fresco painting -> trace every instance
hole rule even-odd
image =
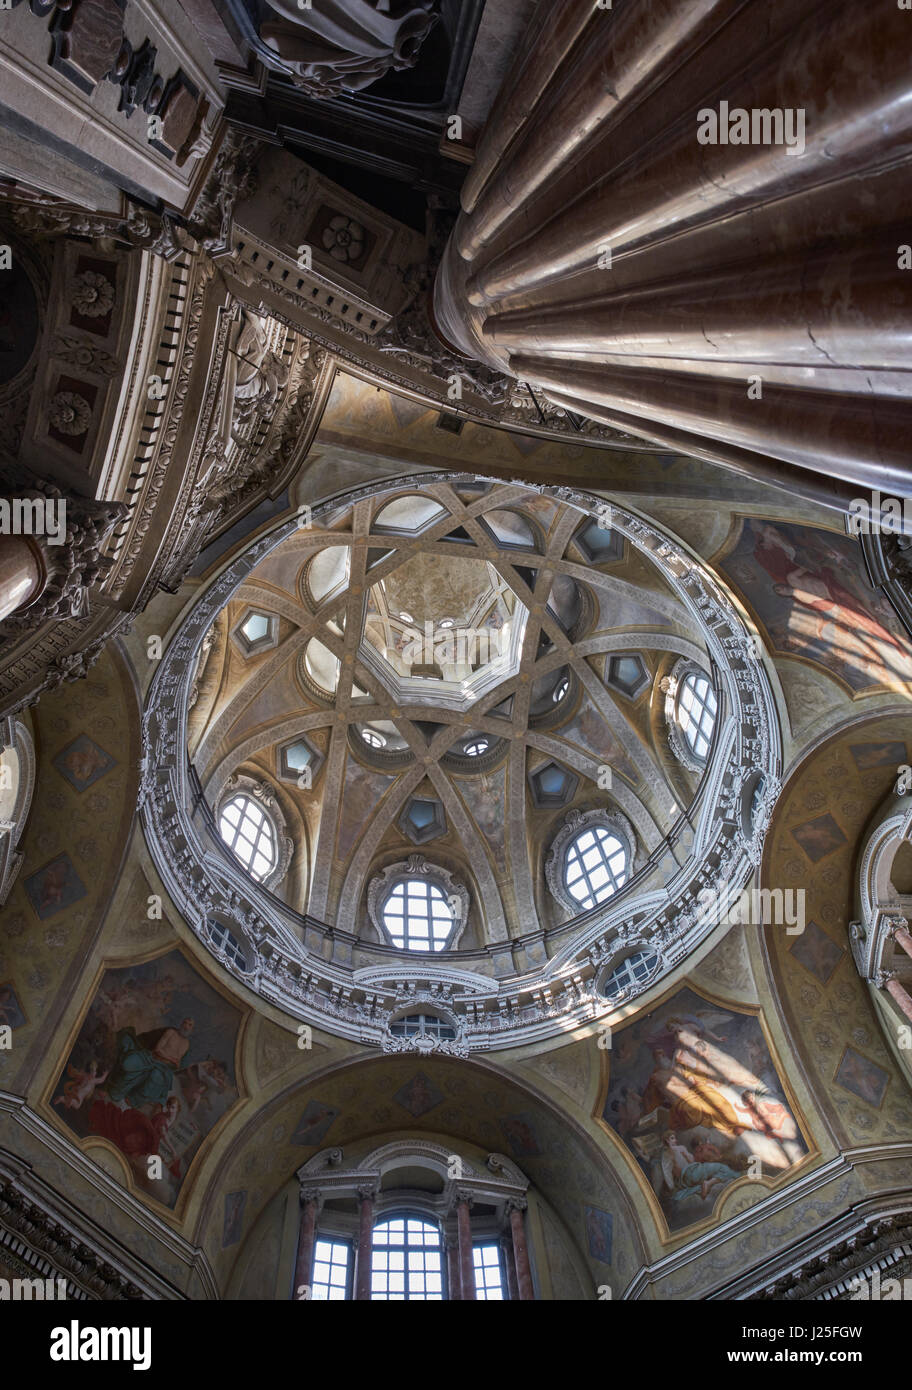
[[[48,918],[84,897],[87,890],[67,853],[62,853],[25,880],[25,890],[31,905],[37,916],[43,920]]]
[[[445,1099],[443,1095],[424,1073],[419,1072],[393,1095],[393,1100],[414,1117],[418,1118],[440,1104]]]
[[[224,1202],[224,1214],[222,1248],[227,1248],[238,1243],[240,1239],[247,1196],[247,1189],[226,1194]]]
[[[530,1116],[525,1114],[505,1117],[500,1123],[513,1157],[522,1158],[539,1156],[542,1150]]]
[[[855,692],[879,686],[905,693],[912,675],[912,648],[887,599],[867,582],[857,539],[826,530],[753,518],[744,521],[738,541],[718,564],[723,573],[740,589],[767,631],[773,647],[783,653],[808,658],[839,677]]]
[[[206,1137],[240,1096],[233,1061],[242,1014],[205,980],[178,950],[152,961],[105,971],[50,1099],[57,1115],[80,1139],[105,1138],[125,1157],[138,1189],[169,1207],[174,1207],[194,1157]]]
[[[586,1205],[585,1210],[585,1222],[588,1250],[593,1259],[605,1264],[611,1264],[613,1236],[613,1215],[598,1208]]]
[[[87,735],[81,734],[61,751],[53,760],[54,765],[60,773],[76,790],[81,792],[96,782],[116,765],[116,760]]]
[[[319,1100],[311,1100],[301,1115],[290,1141],[293,1145],[305,1147],[318,1145],[323,1139],[339,1114],[339,1110]]]
[[[611,1062],[618,1058],[617,1079],[610,1079],[601,1118],[628,1148],[657,1199],[670,1231],[674,1232],[711,1217],[719,1197],[734,1183],[750,1175],[775,1180],[802,1160],[809,1152],[780,1081],[758,1018],[716,1006],[685,986],[649,1015],[617,1033]]]
[[[828,983],[840,962],[846,954],[845,949],[838,945],[815,921],[809,921],[804,932],[796,937],[791,948],[791,955],[823,985]]]
[[[862,1101],[876,1109],[882,1104],[890,1078],[888,1072],[848,1045],[841,1058],[834,1077],[836,1083]]]
[[[846,836],[831,814],[827,813],[792,828],[790,833],[810,860],[815,863],[829,855],[846,843]]]

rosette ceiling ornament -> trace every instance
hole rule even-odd
[[[599,989],[610,968],[635,950],[656,965],[633,993],[660,980],[708,935],[756,866],[780,774],[781,744],[775,701],[755,637],[716,576],[666,534],[630,512],[569,488],[533,488],[445,474],[424,474],[364,487],[314,507],[306,528],[294,514],[240,547],[190,599],[150,686],[144,718],[144,769],[139,803],[147,842],[172,900],[221,967],[296,1018],[375,1046],[388,1045],[390,1021],[414,997],[437,1002],[467,1050],[512,1046],[599,1019],[610,1011]],[[219,839],[215,817],[246,776],[268,783],[296,849],[285,883],[262,888]],[[670,671],[705,671],[719,708],[704,764],[695,772],[673,754],[665,716]],[[429,900],[455,903],[454,928],[422,951],[384,931],[383,892],[427,867]],[[593,829],[611,848],[618,879],[611,897],[587,897],[554,867],[580,827]],[[219,950],[227,928],[237,946]]]
[[[539,5],[489,120],[461,192],[462,210],[438,272],[432,301],[441,334],[467,355],[543,390],[550,402],[840,510],[863,489],[908,494],[912,478],[906,441],[912,425],[908,372],[912,277],[907,214],[912,126],[908,61],[908,19],[902,5],[819,4],[819,0],[636,0],[606,8],[591,0]]]

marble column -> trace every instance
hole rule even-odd
[[[516,1274],[516,1268],[513,1244],[512,1233],[507,1233],[500,1237],[499,1243],[505,1276],[507,1298],[511,1301],[518,1301],[519,1295]]]
[[[905,926],[897,926],[892,933],[895,941],[908,956],[912,957],[912,935]]]
[[[470,1216],[471,1197],[463,1194],[458,1196],[456,1205],[461,1295],[462,1299],[474,1300],[476,1297]]]
[[[296,1259],[293,1298],[297,1300],[310,1299],[317,1215],[321,1202],[321,1194],[318,1188],[302,1188],[300,1193],[301,1217]]]
[[[355,1294],[355,1300],[369,1301],[371,1296],[372,1239],[373,1221],[373,1206],[376,1190],[371,1187],[358,1189],[359,1209],[359,1226]]]
[[[27,537],[4,534],[0,536],[0,622],[34,600],[39,595],[47,579],[47,574],[38,546]]]
[[[886,981],[884,987],[894,1000],[907,1019],[912,1023],[912,997],[894,976],[889,976]]]
[[[527,1204],[524,1199],[511,1199],[507,1204],[509,1215],[518,1291],[519,1300],[534,1300],[534,1295],[523,1214]]]
[[[447,1271],[448,1297],[449,1301],[458,1301],[462,1298],[461,1285],[458,1236],[448,1235],[444,1237],[447,1261]]]
[[[538,387],[555,404],[842,510],[875,487],[892,496],[912,495],[912,463],[905,442],[912,427],[912,398],[906,372],[912,317],[912,253],[907,211],[912,109],[908,71],[908,15],[896,4],[763,0],[734,6],[726,0],[635,0],[603,10],[589,0],[565,0],[535,18],[489,119],[461,196],[462,211],[437,273],[432,313],[443,337],[468,356]]]

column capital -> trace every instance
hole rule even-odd
[[[506,1199],[505,1206],[505,1212],[508,1216],[514,1211],[523,1212],[527,1210],[528,1204],[527,1199],[523,1196],[511,1196]]]
[[[359,1203],[366,1201],[372,1202],[376,1200],[379,1190],[377,1183],[365,1183],[357,1185],[356,1191]]]
[[[895,978],[896,972],[879,969],[870,978],[870,982],[878,989],[884,989],[889,982]]]
[[[454,1194],[454,1204],[457,1206],[464,1203],[470,1210],[476,1199],[476,1195],[471,1189],[456,1187]]]
[[[324,1189],[318,1186],[301,1184],[299,1192],[299,1199],[302,1206],[309,1202],[313,1202],[316,1206],[318,1211],[322,1208],[325,1198],[325,1194]]]

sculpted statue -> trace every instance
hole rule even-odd
[[[269,346],[267,323],[263,319],[249,311],[245,311],[234,349],[237,364],[233,395],[233,422],[235,426],[247,422],[254,415],[269,416],[288,380],[288,368]]]
[[[403,70],[415,65],[421,45],[436,20],[437,0],[312,0],[312,8],[299,7],[298,0],[266,0],[263,18],[259,26],[260,39],[281,59],[281,68],[310,95],[318,97],[365,88],[392,70]]]

